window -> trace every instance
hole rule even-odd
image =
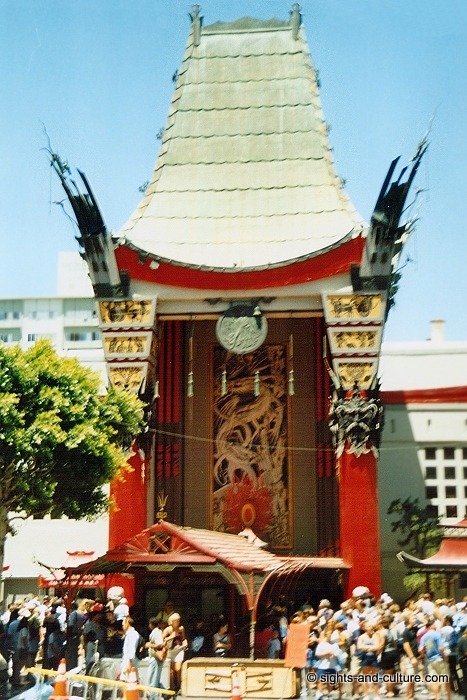
[[[467,446],[452,447],[446,446],[435,446],[424,447],[419,450],[419,456],[421,469],[425,476],[425,498],[429,502],[436,498],[436,503],[428,503],[436,508],[442,519],[457,519],[467,512],[467,466],[466,462],[467,452]]]
[[[0,316],[0,320],[6,320],[8,319],[19,320],[21,316],[23,306],[23,302],[20,300],[1,300]]]
[[[49,340],[53,343],[56,337],[52,334],[44,333],[30,333],[27,337],[28,342],[31,343],[35,342],[41,339],[45,339]]]
[[[84,341],[87,339],[87,333],[85,332],[70,332],[68,335],[68,340],[75,342]]]
[[[427,513],[429,517],[436,518],[438,517],[438,507],[434,505],[428,505],[427,508]]]

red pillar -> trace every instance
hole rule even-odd
[[[381,595],[381,572],[377,473],[377,460],[371,451],[358,457],[354,454],[348,454],[345,450],[338,461],[339,476],[340,531],[341,555],[345,562],[351,566],[346,582],[344,595],[349,598],[355,586],[367,586],[372,594],[378,597]]]
[[[134,453],[128,461],[131,469],[124,472],[122,476],[113,480],[110,486],[110,496],[112,503],[109,518],[109,549],[116,547],[140,532],[147,527],[147,513],[146,482],[145,465],[141,459],[138,449],[134,446]]]

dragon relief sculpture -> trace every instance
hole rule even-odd
[[[369,390],[363,395],[356,383],[350,395],[341,387],[337,388],[331,398],[329,417],[329,425],[336,454],[338,458],[342,455],[345,449],[347,454],[354,454],[358,457],[371,451],[377,458],[384,421],[384,409],[379,396],[379,381],[374,388]]]

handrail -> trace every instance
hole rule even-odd
[[[65,674],[66,678],[70,680],[83,681],[98,684],[103,684],[126,689],[129,682],[84,675],[86,674],[79,674],[66,672]],[[165,695],[175,695],[175,691],[156,687],[137,684],[135,688],[144,692],[153,693],[157,692],[162,693]],[[40,667],[32,667],[26,669],[28,673],[54,677],[61,674],[57,671]]]

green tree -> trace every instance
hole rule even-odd
[[[59,358],[48,341],[41,341],[27,350],[0,346],[0,567],[3,567],[5,539],[13,531],[14,518],[49,515],[54,518],[64,515],[74,519],[94,519],[108,509],[109,501],[102,487],[128,467],[126,456],[128,448],[143,426],[143,403],[130,392],[111,389],[103,396],[99,390],[100,380],[97,374],[82,366],[75,358]]]
[[[409,548],[412,554],[423,559],[436,551],[439,546],[443,532],[439,524],[439,517],[431,515],[428,506],[422,507],[419,503],[419,499],[409,497],[404,500],[398,499],[392,501],[387,511],[389,515],[397,514],[399,517],[391,523],[392,532],[401,533],[398,541],[399,545]]]
[[[443,531],[439,523],[439,517],[431,514],[428,506],[422,507],[419,503],[419,499],[409,497],[403,500],[399,499],[393,500],[386,513],[399,516],[391,524],[392,532],[399,532],[398,544],[404,548],[408,548],[410,553],[420,559],[424,559],[438,550],[443,535]],[[429,577],[419,573],[414,573],[404,576],[404,586],[411,592],[424,587],[429,588],[430,582]]]

